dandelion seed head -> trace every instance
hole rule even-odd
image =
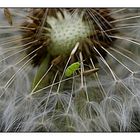
[[[77,42],[81,42],[85,41],[86,38],[92,34],[92,32],[90,29],[90,25],[84,21],[83,20],[83,15],[80,15],[76,14],[72,16],[70,13],[63,11],[64,17],[62,17],[61,13],[57,13],[57,15],[58,19],[53,18],[49,18],[48,16],[47,21],[51,27],[50,33],[50,37],[52,42],[51,46],[48,48],[50,49],[49,52],[54,55],[67,54],[69,54],[74,47]]]
[[[103,22],[105,22],[104,28],[103,28],[99,26],[98,28],[98,22],[94,21],[94,14],[96,14],[96,10],[86,11],[86,9],[82,9],[75,11],[74,10],[76,9],[69,10],[71,9],[34,9],[30,12],[29,16],[32,21],[31,23],[27,20],[21,24],[21,28],[23,31],[21,32],[23,40],[22,43],[25,44],[31,42],[33,42],[30,47],[25,53],[29,54],[33,52],[29,57],[35,54],[37,56],[33,59],[32,63],[35,65],[33,66],[40,65],[47,55],[51,55],[51,60],[55,59],[56,57],[60,55],[64,57],[62,62],[65,63],[61,66],[66,65],[65,59],[66,60],[68,59],[71,52],[77,43],[79,43],[78,49],[77,50],[74,55],[73,60],[75,62],[76,62],[78,58],[77,57],[79,51],[82,51],[83,55],[83,59],[87,61],[85,63],[89,64],[87,58],[91,56],[94,62],[97,63],[97,55],[92,47],[95,46],[99,52],[104,56],[102,57],[106,57],[106,52],[100,49],[100,47],[103,43],[103,47],[107,48],[113,43],[115,39],[109,39],[105,33],[104,34],[104,29],[110,29],[114,27],[114,24],[109,24],[108,22],[113,20],[114,19],[106,14],[110,12],[108,9],[103,10],[105,13],[102,18],[102,16],[97,15],[99,19]],[[111,35],[116,33],[118,31],[111,31],[107,33]],[[108,16],[108,20],[105,20],[106,16]],[[22,29],[27,29],[25,28],[29,28],[28,30],[24,30]],[[102,9],[101,11],[98,12],[102,12]]]
[[[140,99],[140,82],[139,69],[140,65],[139,54],[139,36],[135,29],[140,29],[133,26],[139,26],[138,14],[132,9],[107,9],[103,8],[99,9],[94,8],[78,9],[57,8],[51,9],[47,8],[39,9],[9,9],[13,18],[13,23],[12,27],[7,21],[2,22],[0,37],[0,110],[0,130],[3,131],[48,131],[54,132],[59,131],[86,132],[121,131],[139,131]],[[77,61],[80,66],[68,77],[65,76],[65,71]],[[88,70],[93,70],[96,68],[100,69],[96,72],[85,75]],[[42,64],[46,65],[41,70]],[[39,78],[36,82],[36,78],[39,74]],[[46,59],[48,63],[43,63]],[[6,19],[2,15],[2,19]],[[36,67],[32,67],[31,63]],[[32,89],[34,81],[35,83]]]

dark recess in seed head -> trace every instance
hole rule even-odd
[[[39,8],[41,9],[31,9],[31,12],[30,12],[28,17],[32,20],[32,22],[26,21],[21,25],[21,29],[24,28],[22,32],[22,36],[24,40],[21,42],[24,44],[37,40],[37,42],[31,44],[30,46],[31,46],[27,51],[26,53],[29,54],[41,46],[43,47],[39,49],[30,55],[29,57],[31,57],[35,54],[37,54],[36,57],[33,58],[32,62],[33,66],[37,66],[41,64],[44,59],[49,52],[47,50],[47,46],[48,48],[50,42],[50,38],[43,35],[44,31],[41,27],[42,27],[43,22],[44,18],[44,15],[47,9],[47,16],[53,17],[57,18],[57,12],[59,11],[62,15],[63,17],[63,10],[65,10],[70,13],[72,13],[74,9],[72,8],[59,9],[55,8],[49,9]],[[88,41],[89,40],[92,42],[93,46],[89,45],[89,43],[85,42],[86,45],[83,45],[82,49],[83,59],[86,61],[84,62],[88,64],[90,63],[88,58],[91,57],[93,61],[95,64],[98,63],[97,57],[98,55],[94,50],[92,47],[96,47],[100,54],[105,58],[107,54],[106,53],[100,46],[103,46],[104,48],[108,48],[113,45],[113,44],[115,40],[110,38],[106,35],[107,33],[109,35],[113,35],[117,33],[117,31],[115,30],[111,30],[106,32],[106,34],[105,34],[103,31],[111,29],[115,27],[115,25],[113,24],[109,24],[110,22],[114,20],[111,16],[109,16],[110,11],[109,9],[101,8],[99,9],[95,8],[91,8],[90,10],[92,13],[92,14],[96,20],[97,21],[94,21],[92,16],[90,16],[88,12],[86,12],[85,13],[83,17],[83,21],[87,21],[90,19],[94,24],[94,26],[93,31],[95,33],[88,37]],[[78,60],[77,55],[76,53],[73,60],[76,62]],[[98,26],[98,22],[101,25],[102,29]],[[38,35],[38,33],[41,29],[41,34]],[[86,11],[87,10],[89,10],[90,9],[84,9]],[[65,62],[62,62],[63,66]],[[25,30],[24,31],[25,28],[29,28]],[[53,55],[52,58],[53,59],[54,59]],[[84,10],[82,9],[80,9],[80,10]],[[47,26],[49,25],[44,25]]]

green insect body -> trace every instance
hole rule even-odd
[[[65,75],[66,77],[70,77],[75,71],[79,69],[80,65],[80,63],[78,62],[76,62],[74,63],[69,66],[68,67],[65,72]]]

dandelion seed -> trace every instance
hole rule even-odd
[[[4,8],[4,12],[5,16],[7,19],[10,25],[12,26],[12,22],[13,24],[12,20],[12,16],[8,8]]]

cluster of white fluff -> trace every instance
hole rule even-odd
[[[36,91],[31,92],[31,84],[36,68],[32,68],[30,63],[32,58],[26,57],[25,50],[22,46],[21,41],[21,36],[19,26],[27,17],[29,9],[16,9],[10,9],[13,16],[13,26],[9,25],[3,14],[3,9],[0,9],[0,17],[1,21],[0,26],[0,131],[6,132],[11,131],[31,132],[32,131],[52,131],[50,132],[59,131],[92,132],[107,132],[116,131],[120,132],[127,131],[140,131],[140,56],[139,58],[140,50],[140,16],[139,9],[131,9],[127,8],[123,9],[111,9],[110,15],[116,20],[112,21],[116,24],[116,29],[121,33],[117,35],[111,36],[109,37],[117,39],[113,46],[110,46],[110,49],[105,50],[108,54],[106,60],[102,56],[98,57],[99,61],[99,72],[89,77],[84,77],[82,90],[81,87],[81,79],[75,76],[71,78],[71,81],[67,80],[70,78],[60,80],[60,83],[54,83],[54,81],[48,86]],[[64,86],[63,91],[55,88],[59,85]]]

